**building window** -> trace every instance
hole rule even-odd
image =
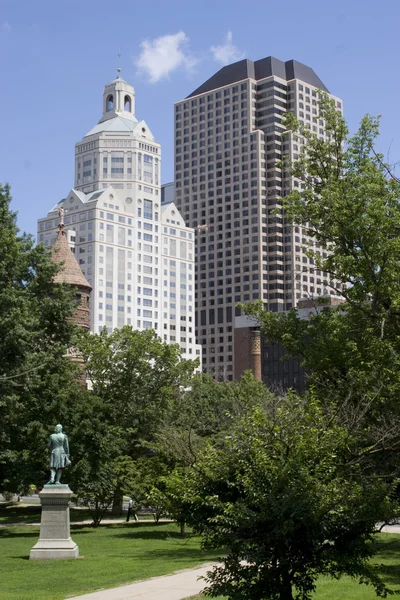
[[[132,108],[131,100],[130,96],[126,95],[124,99],[124,110],[128,112],[131,112],[131,106]]]
[[[153,218],[153,202],[145,199],[144,202],[144,218],[151,219]]]
[[[107,111],[109,111],[113,110],[114,106],[114,104],[113,95],[108,95],[106,103]]]

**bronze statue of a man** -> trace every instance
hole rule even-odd
[[[60,484],[60,480],[63,469],[71,464],[69,458],[69,450],[68,437],[62,431],[62,427],[59,423],[55,429],[55,433],[51,434],[49,439],[48,446],[51,451],[50,464],[51,478],[48,484]]]

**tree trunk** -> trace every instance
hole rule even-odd
[[[279,595],[280,600],[293,600],[293,596],[291,580],[290,576],[286,573],[283,573],[281,578],[281,582],[280,597]]]
[[[101,512],[99,504],[100,503],[96,500],[95,502],[93,514],[93,521],[92,525],[95,527],[96,527],[100,524],[101,520]]]
[[[112,510],[112,514],[117,515],[121,515],[123,511],[123,494],[121,490],[120,486],[117,486],[114,493],[113,503]]]
[[[185,529],[185,522],[181,522],[179,523],[180,527],[180,535],[183,539],[184,538],[186,534]]]

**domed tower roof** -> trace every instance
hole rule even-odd
[[[118,76],[104,87],[103,98],[103,114],[99,121],[84,137],[87,137],[95,134],[107,132],[131,132],[140,124],[135,115],[135,91],[133,86],[120,77],[120,69],[118,69]]]
[[[58,234],[55,242],[52,248],[51,253],[52,261],[56,263],[63,263],[62,267],[54,277],[53,281],[56,283],[63,283],[80,288],[85,288],[85,291],[90,292],[92,288],[81,270],[77,261],[69,246],[64,229],[63,214],[60,214],[60,222]]]
[[[116,117],[120,117],[137,122],[135,115],[135,92],[134,87],[123,79],[119,76],[104,87],[103,96],[103,114],[100,120],[100,123]]]

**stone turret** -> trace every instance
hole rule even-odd
[[[54,278],[54,282],[66,284],[76,288],[76,301],[77,307],[72,320],[76,324],[86,330],[90,330],[90,316],[89,299],[92,288],[85,277],[80,268],[78,263],[69,246],[64,228],[63,215],[63,209],[59,209],[60,220],[59,229],[57,237],[52,249],[52,260],[56,263],[63,263],[62,267]]]

